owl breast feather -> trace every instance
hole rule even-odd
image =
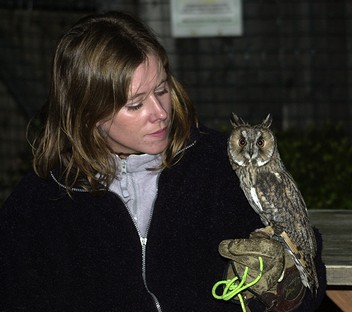
[[[246,167],[241,167],[236,170],[236,172],[240,180],[241,187],[249,203],[255,212],[259,215],[261,220],[265,226],[272,225],[270,220],[272,220],[276,210],[277,210],[270,201],[268,197],[269,194],[264,193],[259,190],[262,189],[257,187],[258,168],[252,168],[252,166],[248,166]]]

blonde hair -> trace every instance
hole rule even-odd
[[[124,106],[127,100],[130,83],[134,72],[139,65],[147,60],[148,55],[154,55],[159,59],[167,75],[172,99],[172,122],[169,143],[163,154],[162,167],[170,167],[175,161],[176,154],[185,147],[189,138],[191,127],[197,124],[196,114],[186,92],[170,72],[167,53],[151,30],[139,20],[124,12],[110,12],[110,13],[91,15],[80,20],[68,31],[63,35],[57,46],[53,60],[51,86],[48,100],[42,111],[44,117],[42,130],[33,143],[33,166],[36,173],[45,179],[53,169],[59,169],[61,179],[69,191],[74,187],[80,187],[91,192],[100,191],[103,185],[106,189],[116,175],[116,170],[112,152],[103,133],[96,126],[98,122],[111,116]]]

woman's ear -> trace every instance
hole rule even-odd
[[[99,128],[106,128],[106,124],[110,121],[106,119],[102,120],[101,120],[96,123],[96,127]]]
[[[96,124],[96,126],[100,132],[103,136],[107,136],[109,132],[109,129],[112,123],[112,120],[110,119],[107,119],[99,121]]]

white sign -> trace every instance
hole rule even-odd
[[[198,37],[221,36],[235,36],[242,35],[242,5],[241,0],[171,0],[171,25],[172,35],[175,37]]]

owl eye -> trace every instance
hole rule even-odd
[[[265,143],[264,139],[258,139],[256,144],[257,144],[258,147],[263,147]]]
[[[240,138],[238,144],[239,142],[239,146],[241,147],[244,147],[247,143],[245,139],[244,138]]]

